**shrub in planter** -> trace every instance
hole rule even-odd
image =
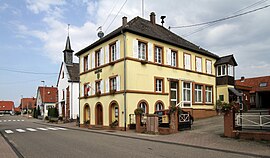
[[[49,117],[47,116],[46,115],[45,120],[49,120]]]
[[[59,121],[63,121],[63,117],[61,116],[59,116],[58,119]]]

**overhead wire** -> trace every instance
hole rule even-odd
[[[109,25],[105,31],[106,33],[107,31],[110,27],[111,25],[114,21],[124,6],[126,4],[127,0],[125,0],[125,1],[119,10],[114,18]]]
[[[115,1],[114,5],[110,12],[106,18],[103,24],[103,25],[100,26],[103,27],[107,21],[112,12],[115,8],[119,1],[120,0],[116,0],[118,1]]]
[[[18,73],[30,74],[39,75],[46,75],[59,74],[57,73],[50,73],[36,72],[29,71],[19,70],[12,69],[6,68],[0,68],[1,71],[15,72]]]
[[[258,8],[242,13],[230,16],[223,18],[221,18],[216,20],[200,23],[189,25],[175,26],[171,26],[168,28],[187,28],[192,27],[205,25],[213,23],[221,22],[222,21],[227,20],[241,16],[255,12],[269,7],[270,5],[268,5]]]
[[[53,75],[50,76],[39,78],[34,79],[30,80],[17,81],[7,82],[0,82],[0,85],[12,85],[10,84],[14,85],[23,84],[36,81],[40,81],[42,79],[46,79],[55,77],[55,75],[51,76]]]

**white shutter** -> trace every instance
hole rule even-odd
[[[149,42],[148,45],[148,61],[153,61],[153,44]]]
[[[105,48],[105,64],[109,63],[109,46],[108,44]]]
[[[101,80],[100,83],[100,87],[101,93],[104,93],[104,80]]]
[[[92,65],[92,69],[95,68],[95,52],[92,52],[92,61],[91,59]]]
[[[120,76],[117,76],[116,79],[116,83],[117,85],[116,90],[119,91],[120,91]]]
[[[95,95],[95,83],[93,81],[91,84],[91,94],[94,95]]]
[[[85,57],[81,56],[81,72],[84,72],[84,58]]]
[[[87,68],[88,70],[91,69],[91,57],[89,53],[88,58],[88,67]]]
[[[134,58],[138,58],[138,40],[134,39],[133,42],[133,56]]]
[[[167,60],[166,58],[167,62],[167,65],[171,65],[171,49],[167,48],[166,50],[166,54]]]
[[[120,59],[120,40],[117,40],[116,45],[116,60]]]
[[[82,85],[81,91],[81,95],[83,98],[84,94],[84,85]]]
[[[90,83],[87,85],[88,89],[88,96],[92,95],[91,94],[91,83]]]
[[[196,58],[196,71],[201,72],[202,72],[202,62],[201,58],[197,57]]]
[[[191,67],[190,60],[191,56],[188,54],[184,54],[185,65],[185,69],[189,69],[190,70],[191,69],[190,65]]]
[[[104,48],[102,47],[100,51],[100,65],[103,65],[104,63]]]
[[[109,83],[109,79],[107,79],[106,82],[106,93],[109,93],[109,88],[110,90],[109,86],[110,84]]]

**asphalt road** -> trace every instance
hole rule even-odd
[[[77,157],[106,158],[133,157],[148,158],[155,157],[165,157],[172,158],[170,157],[192,158],[196,157],[201,158],[226,158],[228,157],[247,158],[252,156],[231,153],[198,148],[181,145],[172,144],[128,138],[116,136],[95,133],[77,130],[65,129],[56,128],[33,123],[33,120],[15,116],[4,116],[0,118],[0,131],[18,151],[23,157],[28,158],[71,158]]]

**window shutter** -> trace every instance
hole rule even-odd
[[[81,91],[81,95],[83,98],[84,94],[84,85],[82,85]]]
[[[134,39],[133,42],[133,56],[134,58],[138,58],[138,40]]]
[[[148,45],[148,61],[153,61],[153,44],[149,42]]]
[[[87,93],[89,97],[91,94],[91,84],[90,82],[87,86],[88,89],[88,93]]]
[[[167,65],[171,65],[171,49],[167,48],[166,50],[167,64]]]
[[[202,69],[202,63],[201,58],[196,57],[196,71],[201,72],[202,71],[201,67]]]
[[[95,52],[92,52],[92,69],[95,68]]]
[[[104,80],[102,80],[101,79],[100,84],[101,93],[104,93]]]
[[[100,65],[103,65],[104,63],[104,48],[102,47],[100,51]]]
[[[91,62],[91,57],[89,53],[88,58],[88,67],[87,68],[88,70],[91,69],[91,64],[90,66]]]
[[[94,95],[95,95],[95,83],[93,81],[91,84],[91,94]]]
[[[107,79],[106,82],[106,93],[109,93],[109,88],[110,90],[109,86],[110,82],[109,84],[109,79]]]
[[[189,54],[185,54],[184,56],[185,62],[185,69],[190,69],[190,55]]]
[[[116,83],[117,85],[116,90],[119,91],[120,91],[120,76],[117,76],[116,79]]]
[[[116,45],[116,60],[120,59],[120,40],[117,40]]]
[[[84,72],[84,58],[85,57],[81,56],[81,72]]]
[[[109,63],[109,46],[108,44],[105,48],[105,62],[106,64]]]

